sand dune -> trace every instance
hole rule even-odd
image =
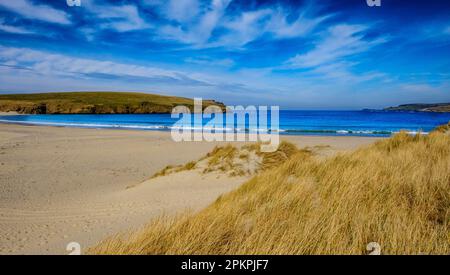
[[[229,177],[218,173],[202,174],[195,171],[185,171],[148,180],[157,171],[170,164],[175,165],[198,159],[212,149],[217,143],[198,142],[184,143],[174,143],[167,132],[155,132],[66,128],[8,125],[0,125],[0,254],[63,254],[68,253],[65,249],[68,242],[78,241],[83,249],[112,234],[142,226],[152,218],[165,214],[170,215],[190,209],[194,211],[205,207],[220,195],[234,189],[245,181],[246,177]],[[300,147],[316,147],[317,152],[325,156],[373,142],[376,138],[340,137],[303,137],[285,137]]]

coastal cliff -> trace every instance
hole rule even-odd
[[[15,94],[0,95],[0,112],[16,112],[24,114],[139,114],[162,113],[170,113],[173,107],[180,105],[184,105],[193,111],[193,100],[188,98],[141,93],[121,92],[65,92],[62,93]],[[203,109],[211,105],[215,105],[225,109],[224,104],[213,100],[203,100]]]
[[[391,111],[407,111],[428,112],[450,112],[450,103],[437,103],[435,104],[405,104],[394,107],[389,107],[384,109],[384,110]]]

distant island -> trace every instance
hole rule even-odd
[[[193,110],[193,99],[180,97],[141,93],[123,92],[62,92],[60,93],[11,94],[0,95],[0,112],[16,112],[24,114],[140,114],[163,113],[170,113],[173,107],[179,105],[183,105]],[[226,108],[223,103],[212,100],[203,100],[203,108],[212,105],[216,105],[224,109]]]
[[[400,105],[396,107],[389,107],[382,110],[391,111],[406,111],[427,112],[450,112],[450,103],[438,103],[434,104],[406,104]]]

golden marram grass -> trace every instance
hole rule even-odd
[[[422,135],[411,136],[403,133],[350,153],[341,154],[326,160],[319,160],[304,151],[298,151],[280,166],[262,172],[234,191],[217,199],[214,203],[197,214],[187,214],[174,218],[160,217],[138,232],[111,237],[90,249],[88,253],[101,254],[367,254],[366,245],[371,242],[379,242],[382,254],[450,254],[450,135],[436,131],[426,136]]]

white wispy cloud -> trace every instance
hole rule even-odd
[[[0,45],[0,62],[3,64],[11,64],[11,62],[36,74],[67,77],[88,78],[107,78],[131,80],[137,80],[161,82],[169,82],[193,85],[211,85],[207,80],[201,79],[184,72],[173,70],[169,70],[148,66],[141,66],[101,60],[77,58],[59,54],[54,54],[41,51],[24,48],[4,47]]]
[[[306,10],[300,13],[294,21],[288,21],[288,13],[280,8],[277,9],[261,9],[253,11],[245,12],[236,17],[230,18],[225,18],[222,26],[229,32],[216,42],[212,43],[213,46],[240,47],[261,37],[266,34],[270,34],[273,38],[278,39],[300,37],[307,35],[329,16],[321,16],[317,17],[309,16]]]
[[[254,11],[245,12],[236,18],[229,19],[224,22],[223,25],[228,31],[229,33],[220,38],[217,42],[213,43],[214,46],[226,46],[237,47],[242,46],[250,42],[263,35],[266,22],[269,20],[272,13],[272,11],[268,9],[263,9]]]
[[[280,7],[273,9],[264,8],[248,11],[241,11],[237,13],[225,13],[231,1],[229,0],[214,0],[209,4],[199,4],[197,0],[177,0],[167,1],[147,0],[147,3],[159,7],[158,9],[167,19],[175,21],[175,24],[166,24],[157,29],[159,36],[163,39],[169,39],[192,45],[197,48],[218,47],[229,47],[234,48],[242,46],[261,37],[266,34],[272,35],[274,39],[292,38],[306,35],[330,16],[314,16],[313,12],[308,8],[299,12],[295,20],[288,20],[290,12]],[[212,35],[214,31],[219,29],[223,32],[213,37]]]
[[[231,1],[232,0],[214,0],[208,5],[203,7],[202,10],[195,13],[199,14],[196,19],[185,24],[171,25],[167,25],[159,27],[159,35],[164,39],[169,39],[179,41],[183,43],[199,46],[203,45],[208,42],[214,29],[217,27],[225,13],[225,11]]]
[[[353,84],[377,79],[383,81],[389,81],[389,76],[383,73],[374,71],[370,71],[361,73],[355,73],[350,69],[358,63],[354,62],[346,62],[342,61],[320,66],[313,69],[306,73],[307,76],[311,76],[316,78],[322,81],[331,81],[334,83],[342,83]]]
[[[368,30],[368,26],[360,25],[354,25],[343,24],[330,27],[324,34],[322,39],[317,43],[313,49],[308,52],[294,56],[286,62],[289,67],[296,68],[309,68],[327,64],[339,61],[343,58],[358,54],[366,51],[386,41],[385,38],[370,39],[365,39],[364,36],[365,31]]]
[[[185,62],[200,65],[210,66],[217,67],[215,66],[224,67],[232,67],[235,63],[232,59],[228,58],[220,59],[214,59],[204,56],[206,57],[200,57],[194,58],[190,57],[185,59]]]
[[[20,34],[30,34],[34,33],[34,32],[25,28],[11,25],[5,23],[4,20],[0,19],[0,31],[11,33]]]
[[[97,4],[93,1],[83,1],[82,7],[84,8],[101,20],[99,24],[101,28],[106,28],[115,30],[119,32],[123,32],[139,30],[149,28],[152,26],[147,22],[140,16],[138,8],[134,4],[120,5],[110,5],[106,6]]]
[[[313,17],[308,16],[308,12],[306,11],[300,13],[296,20],[292,22],[288,22],[286,13],[282,10],[278,9],[277,11],[273,11],[270,21],[267,24],[265,30],[273,34],[277,38],[290,38],[294,37],[303,36],[309,33],[321,23],[332,15],[321,16]]]
[[[65,24],[71,24],[69,17],[64,11],[59,10],[47,5],[41,5],[35,4],[28,0],[6,0],[4,1],[0,1],[0,6],[5,8],[28,19],[34,19],[48,22],[52,23]]]
[[[198,0],[169,0],[163,8],[162,12],[170,19],[175,20],[179,22],[184,23],[190,22],[194,20],[200,12],[200,4]]]
[[[153,9],[169,21],[157,22],[150,22],[143,16],[142,11],[137,5],[132,3],[119,5],[113,5],[93,0],[83,0],[81,8],[97,20],[96,28],[86,26],[82,28],[88,39],[92,40],[96,37],[98,30],[107,29],[123,32],[151,29],[160,39],[172,40],[193,46],[195,48],[220,47],[241,47],[250,42],[255,40],[268,33],[276,39],[296,37],[306,35],[328,17],[315,17],[311,15],[307,9],[301,11],[293,21],[288,19],[288,12],[280,7],[273,9],[259,9],[251,11],[226,14],[226,10],[232,0],[212,0],[207,2],[196,0],[143,0],[143,4]],[[66,12],[54,8],[48,5],[37,4],[29,0],[17,0],[13,1],[0,1],[1,6],[26,18],[61,24],[71,24],[70,17]],[[20,27],[3,24],[0,28],[4,31],[25,34],[31,32]],[[214,31],[219,29],[224,30],[223,34],[213,35]]]

